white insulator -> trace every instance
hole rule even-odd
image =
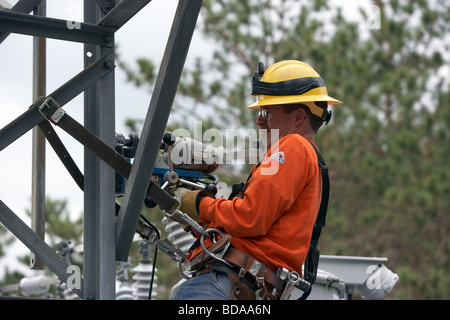
[[[150,284],[151,281],[150,280],[146,281],[147,280],[137,280],[137,282],[133,284],[133,288],[136,290],[142,290],[146,292],[146,295],[144,296],[148,297],[148,291]]]
[[[153,271],[153,265],[150,263],[145,264],[141,263],[132,269],[133,273],[134,272],[142,274],[146,274],[151,275]],[[156,267],[155,270],[156,271],[157,271]]]
[[[165,217],[164,217],[162,221],[166,226],[165,231],[169,233],[168,238],[178,248],[186,254],[188,254],[191,245],[195,242],[195,238],[191,234],[190,232],[186,232],[179,223],[173,221]]]
[[[173,229],[179,229],[176,227],[180,224],[179,223],[172,220],[166,217],[165,216],[162,220],[163,223],[166,224],[165,231],[169,233],[173,231]]]
[[[134,300],[133,290],[131,286],[128,282],[124,282],[120,283],[117,283],[116,286],[117,287],[116,294],[116,300]]]
[[[66,300],[80,300],[80,298],[72,289],[67,287],[66,283],[61,283],[60,288],[61,291],[62,289],[62,298]]]
[[[128,261],[124,262],[120,262],[119,267],[117,271],[116,282],[116,300],[134,300],[133,290],[129,281],[128,282],[129,275],[128,277],[128,272],[131,266],[130,265],[130,258],[128,258]]]
[[[133,290],[133,295],[135,300],[148,300],[150,281],[146,282],[139,282],[141,281],[137,282],[132,286]],[[155,298],[157,294],[155,290],[156,289],[156,285],[154,283],[152,293],[152,299],[154,299]]]
[[[141,273],[137,273],[137,274],[133,276],[133,280],[137,281],[132,285],[134,299],[139,300],[148,300],[149,290],[151,282],[151,274]],[[157,285],[156,284],[157,277],[155,276],[154,278],[154,282],[152,288],[152,298],[155,298]]]
[[[142,256],[140,260],[138,265],[131,270],[136,273],[132,277],[135,282],[132,286],[133,290],[133,294],[136,300],[148,300],[149,292],[153,271],[156,273],[157,269],[153,267],[153,266],[149,257],[149,243],[145,241],[140,242],[140,243]],[[156,297],[156,281],[158,277],[154,276],[154,280],[152,288],[152,298]]]
[[[46,282],[47,278],[43,275],[39,275],[37,276],[26,278],[22,278],[19,284],[19,289],[22,294],[26,296],[43,294],[47,292],[49,288],[49,286]]]
[[[175,223],[178,225],[172,226],[165,231],[169,231],[170,230],[169,238],[177,239],[180,237],[184,237],[185,235],[189,235],[189,233],[184,230],[180,225],[181,224]],[[192,239],[192,236],[191,237]]]
[[[150,282],[151,280],[151,274],[139,273],[133,276],[133,280],[140,281],[146,281]],[[157,276],[155,276],[154,279],[157,279]]]
[[[192,242],[192,237],[186,238],[188,237],[182,237],[184,238],[179,238],[177,241],[177,247],[181,249],[186,255],[189,251],[189,249],[192,245],[193,241]]]

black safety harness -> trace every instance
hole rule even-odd
[[[318,243],[322,228],[325,224],[330,190],[330,183],[328,169],[327,165],[320,153],[314,144],[310,140],[306,139],[313,147],[317,155],[319,165],[321,169],[322,179],[322,193],[321,202],[315,224],[314,225],[309,249],[305,259],[303,274],[304,279],[311,284],[310,288],[298,300],[305,300],[310,294],[312,286],[315,282],[317,274],[320,252],[318,248]]]

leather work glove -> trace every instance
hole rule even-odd
[[[199,215],[198,208],[201,199],[206,196],[214,198],[214,195],[210,192],[206,190],[190,190],[186,188],[181,187],[175,188],[168,192],[173,195],[181,201],[181,205],[179,210],[187,215],[195,221],[200,224],[202,223]],[[182,224],[183,229],[185,230],[189,229],[189,225],[183,221],[179,219],[171,219],[178,222]]]
[[[195,221],[197,222],[201,222],[199,214],[197,211],[196,206],[196,201],[199,191],[200,190],[190,190],[185,188],[179,187],[181,188],[176,188],[173,192],[174,196],[180,200],[181,202],[181,207],[178,209],[182,212],[186,214],[190,217]]]

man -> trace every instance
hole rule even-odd
[[[252,168],[250,175],[239,194],[231,199],[216,199],[206,191],[193,191],[182,188],[175,189],[175,195],[181,199],[183,211],[198,222],[219,231],[216,239],[202,238],[202,243],[192,249],[188,258],[195,272],[193,278],[183,283],[174,295],[175,299],[278,299],[283,288],[276,271],[282,268],[302,274],[302,265],[308,252],[313,227],[319,208],[322,190],[321,175],[316,152],[313,146],[315,135],[322,124],[329,121],[332,113],[326,109],[328,104],[338,104],[342,102],[328,96],[324,82],[313,68],[300,61],[289,60],[278,62],[265,70],[261,62],[252,80],[252,94],[256,96],[256,102],[246,108],[260,108],[256,124],[266,135],[267,152],[262,161]]]

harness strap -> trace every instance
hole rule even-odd
[[[304,279],[311,284],[310,289],[303,293],[303,295],[297,300],[306,300],[310,293],[312,286],[315,282],[317,274],[320,252],[318,248],[318,243],[322,228],[325,226],[326,215],[328,206],[330,187],[330,182],[329,178],[328,167],[320,153],[314,144],[310,140],[306,139],[313,147],[318,157],[318,163],[321,169],[322,177],[322,196],[318,214],[313,229],[310,245],[304,264]]]
[[[323,158],[316,147],[311,141],[307,140],[313,147],[318,157],[318,162],[321,169],[322,175],[322,193],[321,202],[318,215],[315,223],[313,231],[312,240],[318,241],[321,232],[321,228],[325,226],[327,209],[328,205],[330,188],[330,182],[329,178],[328,167]]]
[[[276,292],[281,294],[284,287],[285,283],[275,272],[269,269],[262,263],[254,258],[250,255],[233,247],[229,247],[223,257],[224,260],[229,263],[232,267],[226,265],[216,260],[203,256],[201,252],[193,259],[191,269],[197,271],[197,275],[214,270],[220,271],[226,273],[230,278],[233,283],[232,298],[237,298],[237,296],[241,296],[245,293],[245,299],[248,299],[248,291],[242,289],[244,284],[254,293],[259,289],[264,289],[264,292],[269,293]],[[272,295],[271,298],[277,298]]]
[[[257,260],[251,256],[237,249],[230,247],[227,251],[224,257],[225,260],[238,268],[242,268],[246,270],[248,275],[257,283],[258,278],[264,278],[264,282],[267,283],[279,291],[283,288],[284,282],[277,276],[275,272],[269,269],[262,263]]]

